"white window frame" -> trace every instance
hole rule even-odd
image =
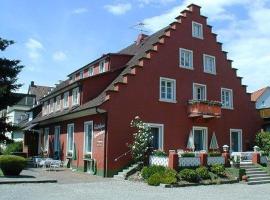
[[[94,129],[93,125],[93,121],[88,121],[84,122],[84,141],[83,145],[84,153],[87,154],[92,154],[93,150],[93,142],[94,132],[93,127]],[[92,131],[91,146],[91,151],[86,151],[87,147],[86,146],[86,141],[87,143],[86,138],[86,127],[87,125],[91,125],[92,127]]]
[[[105,61],[103,60],[99,62],[99,73],[102,73],[106,71],[105,68]],[[102,69],[102,67],[103,67],[103,68]]]
[[[192,37],[200,39],[203,39],[203,25],[200,23],[193,21],[192,22]],[[195,32],[195,26],[199,26],[201,30],[201,35],[196,35]]]
[[[176,80],[174,79],[162,77],[160,77],[159,87],[160,93],[159,101],[169,102],[172,103],[176,103]],[[172,99],[168,99],[166,96],[166,98],[162,98],[161,84],[163,80],[164,81],[167,83],[167,82],[171,82],[172,84]],[[167,96],[167,85],[166,87],[166,91],[165,92]]]
[[[80,92],[79,87],[72,89],[72,106],[79,105],[80,101]],[[77,97],[76,101],[74,101],[74,91],[77,91]]]
[[[232,145],[232,132],[238,132],[239,133],[238,136],[238,147],[240,151],[238,152],[242,152],[242,137],[243,133],[242,129],[230,129],[230,152],[232,152],[232,147],[231,149]]]
[[[65,92],[63,96],[63,107],[64,109],[69,107],[69,92]]]
[[[44,101],[43,108],[43,115],[47,115],[48,113],[48,101],[46,101],[45,103]]]
[[[60,151],[60,138],[61,130],[60,126],[55,126],[54,131],[54,152],[59,151]],[[59,134],[59,139],[58,137],[59,141],[56,141],[56,135]],[[57,133],[57,128],[59,131],[59,133]]]
[[[67,124],[67,144],[66,149],[67,155],[69,153],[73,153],[73,151],[75,139],[74,136],[75,136],[74,132],[75,134],[75,128],[74,123],[70,123],[72,124]],[[69,127],[72,126],[73,128],[73,134],[72,132],[73,136],[73,139],[71,149],[69,149]]]
[[[204,142],[203,147],[205,151],[208,151],[208,127],[197,126],[193,126],[192,129],[193,141],[195,145],[194,139],[195,139],[194,133],[195,135],[195,130],[201,130],[205,131],[204,134],[205,132],[205,137],[203,142]]]
[[[228,88],[223,88],[222,86],[221,91],[221,98],[222,108],[225,109],[232,109],[230,110],[234,109],[233,96],[233,90]],[[229,91],[231,93],[230,106],[224,106],[223,103],[222,95],[223,89],[225,91]]]
[[[89,67],[88,72],[88,74],[89,76],[93,76],[94,74],[94,67]]]
[[[49,130],[51,130],[47,127],[48,128],[44,128],[44,151],[47,151],[48,153],[49,145]]]
[[[164,124],[154,123],[145,123],[145,125],[149,126],[151,128],[158,128],[159,130],[159,148],[160,150],[164,150]]]
[[[80,71],[80,77],[79,75],[80,79],[83,79],[84,72],[82,71]]]
[[[54,111],[54,106],[55,108],[54,102],[54,98],[52,98],[51,100],[50,98],[49,105],[49,113],[53,113]]]
[[[188,49],[180,48],[179,51],[179,66],[182,68],[193,70],[193,51]],[[192,54],[191,55],[191,61],[189,66],[182,65],[181,61],[182,53],[183,52]],[[184,64],[185,62],[185,57],[184,59]]]
[[[203,101],[207,100],[207,85],[198,83],[193,83],[193,100],[199,100]],[[197,96],[195,88],[197,86],[204,87],[205,88],[205,92],[204,99],[197,99]]]
[[[54,107],[56,107],[56,111],[57,111],[61,110],[61,95],[60,95],[56,97],[56,101],[55,102],[56,106]],[[59,103],[59,104],[58,105],[58,103]]]
[[[215,56],[204,54],[203,55],[203,60],[204,72],[207,73],[216,75],[216,60]],[[213,59],[213,63],[214,65],[212,69],[212,71],[208,70],[208,67],[206,65],[206,59],[208,58]]]

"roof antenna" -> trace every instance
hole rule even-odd
[[[148,25],[142,22],[138,22],[138,23],[130,27],[131,28],[137,30],[139,30],[141,34],[143,33],[147,33],[150,31],[145,30],[145,26]]]

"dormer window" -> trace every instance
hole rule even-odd
[[[192,36],[196,38],[203,39],[203,25],[199,23],[196,22],[192,22]]]
[[[54,110],[54,99],[51,99],[50,102],[50,107],[49,105],[50,111],[51,114]]]
[[[105,72],[105,61],[100,61],[99,66],[99,73],[101,73]]]
[[[63,101],[63,108],[68,108],[69,104],[68,105],[69,92],[65,92],[64,94]]]
[[[83,77],[83,71],[81,71],[80,74],[80,79],[84,78]]]
[[[48,113],[48,102],[46,101],[43,106],[43,115],[49,114]]]
[[[93,67],[90,67],[88,71],[89,75],[89,76],[93,76],[94,75],[94,71]]]
[[[56,109],[58,112],[61,108],[61,96],[60,95],[56,97]]]
[[[79,103],[79,88],[74,88],[72,91],[72,106],[80,104]]]

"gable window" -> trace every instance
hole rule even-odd
[[[50,105],[49,110],[50,108],[50,112],[51,114],[54,110],[54,99],[50,99]]]
[[[202,100],[200,101],[206,100],[207,96],[206,98],[206,85],[194,83],[193,86],[193,99],[196,100]]]
[[[101,61],[99,64],[99,73],[101,73],[105,72],[105,61]]]
[[[79,88],[78,87],[72,90],[72,105],[78,105],[79,103]]]
[[[176,80],[174,79],[165,78],[161,77],[160,80],[160,101],[175,102],[176,102]]]
[[[67,152],[71,152],[73,151],[74,137],[74,124],[68,124],[67,127]]]
[[[233,109],[233,91],[230,89],[225,88],[221,88],[221,96],[222,108]]]
[[[185,49],[181,48],[180,49],[180,67],[189,69],[193,69],[193,52],[190,50]]]
[[[63,101],[63,108],[67,108],[69,106],[68,101],[69,96],[69,92],[65,92],[64,94]]]
[[[196,38],[203,39],[203,25],[199,23],[196,22],[192,22],[192,36]]]
[[[56,109],[58,112],[61,108],[61,96],[60,95],[56,97]]]
[[[45,128],[44,131],[44,151],[47,151],[48,153],[49,139],[49,128]]]
[[[204,54],[203,56],[204,72],[214,74],[216,74],[216,66],[215,57],[213,56],[208,55]]]
[[[88,72],[89,74],[89,76],[93,76],[94,75],[94,71],[93,67],[90,67]]]
[[[85,122],[84,125],[84,152],[87,153],[91,153],[92,151],[93,135],[93,122],[91,121],[87,122]]]

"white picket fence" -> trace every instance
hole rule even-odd
[[[150,156],[149,161],[150,166],[154,165],[165,166],[163,167],[168,167],[168,157],[166,156],[167,157],[163,156],[165,157],[155,156]]]

